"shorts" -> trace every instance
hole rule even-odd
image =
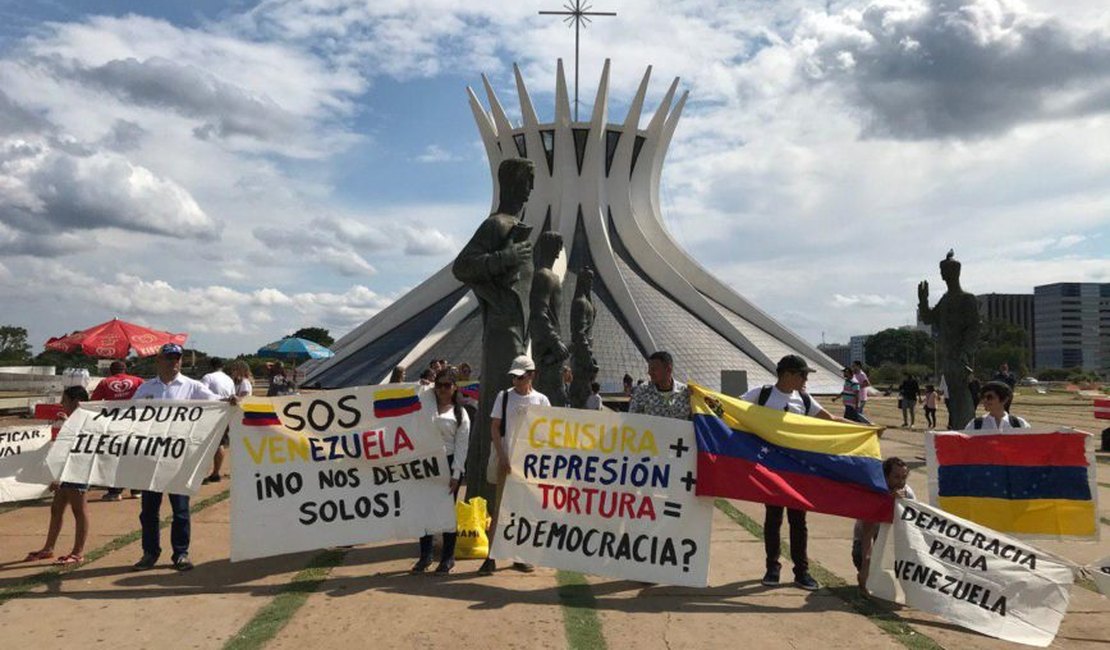
[[[86,493],[89,488],[89,484],[84,484],[69,482],[61,482],[59,486],[61,488],[65,488],[74,490],[81,493]]]

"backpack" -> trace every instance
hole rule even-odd
[[[757,402],[759,406],[764,406],[769,399],[773,388],[773,385],[763,385],[759,394]],[[812,398],[805,392],[800,392],[800,395],[803,402],[805,411],[804,415],[808,416],[812,403]]]
[[[1015,416],[1011,414],[1008,414],[1008,419],[1009,423],[1012,428],[1021,428],[1022,426],[1020,420]],[[984,417],[975,417],[973,424],[974,430],[981,430],[984,422]]]

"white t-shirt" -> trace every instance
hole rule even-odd
[[[234,382],[231,377],[221,370],[216,370],[203,376],[200,381],[212,392],[222,399],[230,397],[236,394]]]
[[[601,410],[603,407],[603,402],[600,395],[593,393],[587,397],[585,404],[585,409],[592,410]]]
[[[461,477],[464,472],[470,437],[470,422],[469,417],[465,409],[460,409],[461,419],[457,424],[455,417],[454,409],[452,408],[445,412],[437,413],[434,419],[436,429],[440,434],[444,444],[446,454],[452,457],[451,477],[457,479]]]
[[[975,429],[975,418],[968,422],[964,429],[965,432],[998,432],[1011,431],[1015,429],[1009,421],[1011,416],[1008,412],[1004,412],[1000,425],[995,421],[994,417],[988,414],[982,416],[982,427],[979,429]],[[1029,422],[1020,417],[1014,416],[1017,420],[1020,428],[1030,428]]]
[[[810,397],[810,405],[808,414],[805,409],[805,404],[799,392],[795,390],[788,394],[781,391],[776,387],[772,385],[770,394],[767,401],[763,406],[776,410],[815,416],[824,410],[815,398]],[[754,404],[759,404],[759,396],[764,387],[760,386],[750,390],[740,397],[741,400]]]
[[[133,399],[184,400],[219,400],[219,396],[211,391],[200,381],[179,374],[171,381],[165,384],[157,377],[144,382],[134,394]]]
[[[235,395],[239,397],[250,396],[253,394],[253,386],[251,381],[243,377],[238,383],[235,388]]]
[[[518,419],[529,405],[542,406],[551,406],[547,397],[534,389],[526,395],[521,395],[516,390],[508,389],[509,398],[505,416],[506,421],[501,423],[502,436],[511,442],[510,436],[513,432],[513,428]],[[502,416],[502,403],[505,392],[501,391],[497,395],[490,414],[491,418],[499,420]]]

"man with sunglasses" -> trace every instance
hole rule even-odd
[[[1001,381],[990,381],[982,387],[980,394],[980,401],[987,411],[987,415],[973,418],[965,427],[964,431],[995,432],[1003,432],[1020,428],[1030,428],[1029,423],[1024,419],[1007,412],[1007,407],[1012,399],[1012,389],[1005,383]]]

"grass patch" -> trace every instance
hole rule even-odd
[[[16,502],[0,505],[0,515],[20,509],[24,507],[36,505],[44,505],[50,502],[50,499],[45,497],[40,499]]]
[[[103,545],[86,553],[84,563],[62,567],[52,567],[31,575],[5,588],[0,591],[0,605],[19,597],[37,586],[58,582],[67,574],[80,567],[96,561],[109,554],[141,539],[142,533],[141,528],[115,538]],[[229,497],[230,490],[224,491],[190,505],[190,513],[194,514],[223,501]],[[160,529],[169,526],[172,520],[172,514],[160,520]]]
[[[224,646],[224,650],[250,650],[260,648],[274,638],[304,604],[308,598],[328,576],[333,568],[340,564],[346,555],[346,549],[330,549],[322,552],[313,557],[306,567],[295,575],[270,602],[261,608]]]
[[[558,570],[556,576],[559,587],[558,593],[562,607],[567,646],[572,650],[604,650],[607,646],[601,630],[601,624],[596,611],[596,601],[584,576],[576,572]]]
[[[886,633],[911,650],[944,650],[942,646],[928,636],[915,630],[883,603],[863,598],[854,585],[828,570],[818,563],[811,560],[809,568],[811,575],[859,614],[864,616]],[[727,516],[758,539],[764,539],[764,530],[760,524],[736,508],[725,499],[715,499],[715,506]],[[789,554],[789,544],[783,541],[783,552]]]

